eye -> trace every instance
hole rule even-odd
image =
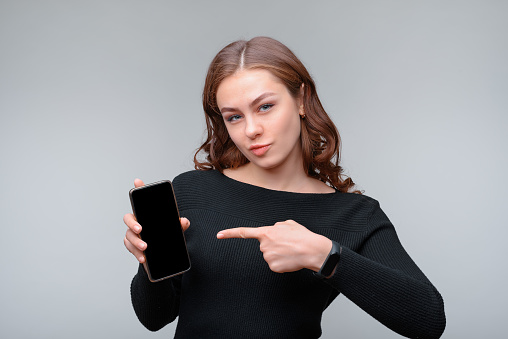
[[[233,122],[241,118],[241,116],[237,114],[234,114],[228,117],[227,118],[226,120],[229,122]]]
[[[264,112],[268,111],[268,110],[275,105],[272,104],[264,104],[259,107],[259,111]]]

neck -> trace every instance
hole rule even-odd
[[[281,165],[271,168],[263,168],[258,166],[253,163],[248,163],[236,169],[227,169],[223,171],[225,175],[235,180],[257,186],[273,190],[300,193],[333,193],[335,190],[322,182],[308,176],[303,167],[303,157],[301,149],[296,149]]]
[[[303,160],[301,151],[295,152],[289,156],[284,163],[276,167],[267,169],[257,166],[252,163],[248,163],[234,170],[225,170],[224,174],[238,181],[269,189],[280,191],[297,192],[304,193],[313,192],[317,189],[313,184],[313,179],[307,176],[303,167]]]
[[[249,163],[245,165],[242,171],[241,181],[244,181],[254,185],[274,190],[296,192],[302,191],[309,179],[309,178],[304,171],[301,163],[290,166],[282,166],[270,169],[263,169]]]

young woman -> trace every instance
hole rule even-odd
[[[179,317],[175,338],[318,338],[321,334],[320,322],[323,310],[341,293],[379,321],[401,335],[414,338],[439,338],[444,330],[445,320],[443,301],[439,293],[411,259],[399,242],[394,228],[375,200],[355,191],[353,181],[343,175],[339,162],[340,139],[337,130],[320,103],[313,81],[304,66],[286,46],[270,38],[258,37],[248,41],[236,41],[222,49],[210,64],[202,97],[208,135],[195,157],[196,170],[179,175],[173,182],[192,263],[191,270],[179,276],[155,283],[150,282],[141,264],[131,284],[132,303],[139,320],[149,329],[155,331]],[[127,248],[140,262],[144,261],[142,252],[148,245],[137,236],[142,228],[131,214],[126,214],[124,220],[128,228],[124,241]],[[138,178],[134,186],[144,185]]]

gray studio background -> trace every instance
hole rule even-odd
[[[130,211],[128,192],[137,176],[148,182],[171,178],[192,168],[192,155],[202,139],[204,127],[200,98],[207,67],[215,53],[232,40],[267,35],[283,41],[299,56],[314,77],[323,104],[339,128],[343,141],[343,166],[366,194],[377,199],[395,225],[404,247],[444,296],[448,322],[443,338],[501,338],[506,334],[506,226],[508,69],[508,6],[506,1],[186,1],[1,1],[0,6],[0,199],[1,225],[0,338],[172,338],[175,323],[154,334],[141,327],[130,305],[129,284],[138,264],[123,246],[123,215]],[[399,338],[342,296],[323,314],[323,338]]]

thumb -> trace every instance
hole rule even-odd
[[[137,188],[145,185],[143,181],[141,179],[137,178],[134,181],[134,186]]]
[[[182,229],[185,231],[189,228],[190,224],[190,221],[185,217],[181,217],[180,220]]]

